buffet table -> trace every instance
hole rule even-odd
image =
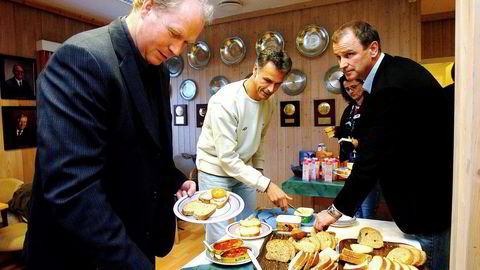
[[[282,189],[285,193],[290,194],[307,196],[316,197],[331,198],[335,198],[345,184],[345,180],[335,180],[331,182],[327,182],[323,180],[304,181],[300,178],[295,176],[291,176],[287,181],[282,182]]]
[[[366,226],[374,227],[382,233],[385,241],[397,242],[410,244],[420,249],[421,249],[419,242],[400,231],[394,222],[377,220],[363,219],[357,219],[355,225],[343,228],[329,227],[328,231],[335,232],[339,241],[343,239],[352,238],[356,238],[360,229]],[[212,264],[206,257],[204,250],[181,269],[188,269],[203,265],[210,265]],[[247,243],[255,246],[259,251],[263,243],[265,238],[254,240],[243,240]],[[252,263],[249,263],[243,266],[229,267],[227,269],[246,269],[246,266],[252,268]],[[302,230],[311,231],[311,227],[302,227]],[[227,234],[222,239],[228,238]]]

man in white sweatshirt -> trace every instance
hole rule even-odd
[[[266,132],[275,108],[275,101],[268,98],[276,92],[283,81],[286,74],[290,71],[292,64],[290,57],[283,50],[265,49],[257,56],[252,75],[247,79],[231,83],[222,88],[209,100],[207,112],[197,146],[197,157],[196,164],[199,171],[198,176],[200,190],[205,190],[217,187],[222,187],[239,195],[245,202],[244,211],[236,217],[237,221],[248,217],[256,207],[256,189],[260,192],[266,192],[270,200],[276,205],[287,210],[287,199],[292,199],[284,193],[280,187],[263,175],[264,161],[264,153],[263,148]],[[229,222],[222,222],[206,225],[206,240],[210,243],[217,241],[225,234],[225,228]]]

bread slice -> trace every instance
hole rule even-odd
[[[188,203],[183,207],[182,211],[183,215],[188,216],[194,216],[196,219],[201,220],[205,220],[209,218],[216,210],[217,209],[215,205],[210,204],[206,204],[200,201],[196,200],[195,200]]]
[[[295,247],[295,249],[300,251],[300,250],[305,252],[314,253],[316,248],[314,243],[311,242],[307,239],[305,238],[301,240],[297,242],[298,241],[294,241],[292,242]]]
[[[420,264],[422,260],[423,259],[421,254],[421,250],[418,249],[410,245],[402,244],[401,244],[398,246],[407,248],[412,252],[413,258],[413,260],[412,265],[417,266],[419,266],[423,264],[424,263]]]
[[[351,244],[350,246],[351,250],[357,253],[366,253],[364,254],[370,253],[374,250],[373,249],[372,247],[360,244]]]
[[[394,268],[392,269],[397,270],[404,270],[404,269],[401,265],[401,264],[395,261],[392,261],[393,263]]]
[[[393,270],[394,267],[392,261],[390,259],[383,257],[383,259],[385,263],[385,270]]]
[[[299,252],[298,252],[296,256],[292,259],[290,263],[289,262],[288,270],[300,270],[304,267],[308,260],[308,253],[301,251]]]
[[[315,261],[313,267],[309,269],[312,270],[322,270],[326,268],[331,263],[331,259],[327,256],[318,254],[318,261]]]
[[[348,270],[364,270],[368,269],[368,261],[365,261],[364,263],[356,265],[357,264],[352,264],[346,263],[343,268],[343,269]]]
[[[250,237],[259,236],[260,234],[260,227],[255,226],[251,227],[242,227],[242,225],[239,229],[239,231],[240,235],[246,237]]]
[[[324,270],[331,270],[335,268],[337,264],[336,263],[335,261],[330,261],[330,264],[325,267]]]
[[[243,227],[256,227],[254,226],[260,227],[261,225],[260,220],[257,218],[252,218],[250,219],[241,220],[240,222],[240,225]]]
[[[335,261],[339,261],[338,260],[340,256],[336,251],[329,247],[318,253],[322,256],[327,256],[331,258],[331,260]]]
[[[411,265],[413,261],[413,255],[411,251],[407,248],[402,247],[398,247],[393,249],[388,253],[387,258],[391,259],[391,260],[406,264]]]
[[[365,262],[366,261],[370,261],[372,258],[372,256],[367,254],[358,253],[354,252],[351,250],[344,248],[342,251],[341,255],[340,253],[340,260],[351,263],[356,264],[361,264]]]
[[[384,246],[383,237],[381,233],[377,230],[373,228],[369,227],[363,227],[359,232],[358,238],[357,239],[358,243],[364,245],[369,246],[373,248],[380,248]]]
[[[313,262],[313,261],[318,254],[318,252],[316,251],[313,253],[308,253],[308,257],[307,262],[304,267],[303,270],[310,270],[311,266]]]
[[[268,260],[272,260],[282,262],[287,262],[291,260],[295,255],[295,248],[291,243],[286,240],[276,239],[274,239],[269,241],[266,245],[267,253],[265,258]]]
[[[381,256],[374,256],[370,262],[367,269],[370,270],[386,270],[385,267],[385,262]]]
[[[316,235],[321,244],[320,249],[323,250],[334,245],[334,241],[333,237],[330,233],[323,231],[319,231],[321,232],[316,233]]]
[[[227,190],[225,193],[225,196],[221,198],[213,198],[212,193],[212,189],[204,191],[199,197],[199,200],[204,203],[216,205],[217,209],[223,208],[225,206],[229,199],[230,194]]]

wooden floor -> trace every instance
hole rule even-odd
[[[204,229],[203,225],[184,222],[180,221],[177,225],[184,230],[178,230],[179,239],[179,243],[175,244],[171,252],[166,256],[162,258],[156,258],[156,270],[165,269],[174,270],[179,269],[203,251],[204,249],[202,241],[204,240]],[[20,263],[17,257],[9,253],[0,252],[0,270],[22,270],[26,269],[25,266]]]
[[[179,243],[175,244],[171,252],[166,256],[162,258],[156,257],[156,269],[179,269],[202,252],[204,249],[203,241],[204,239],[204,225],[185,222],[179,220],[178,226],[184,230],[178,230],[179,239]]]

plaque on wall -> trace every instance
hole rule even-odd
[[[183,105],[174,105],[174,110],[173,108],[174,114],[174,125],[177,126],[187,126],[188,124],[188,116],[187,105],[185,104]]]
[[[314,126],[334,126],[336,122],[335,121],[335,99],[323,99],[321,100],[314,100]]]
[[[202,127],[203,125],[204,119],[206,115],[207,109],[207,104],[197,104],[196,107],[196,115],[197,127]]]
[[[281,102],[280,103],[280,109],[281,127],[299,127],[300,125],[300,101],[283,101]]]

